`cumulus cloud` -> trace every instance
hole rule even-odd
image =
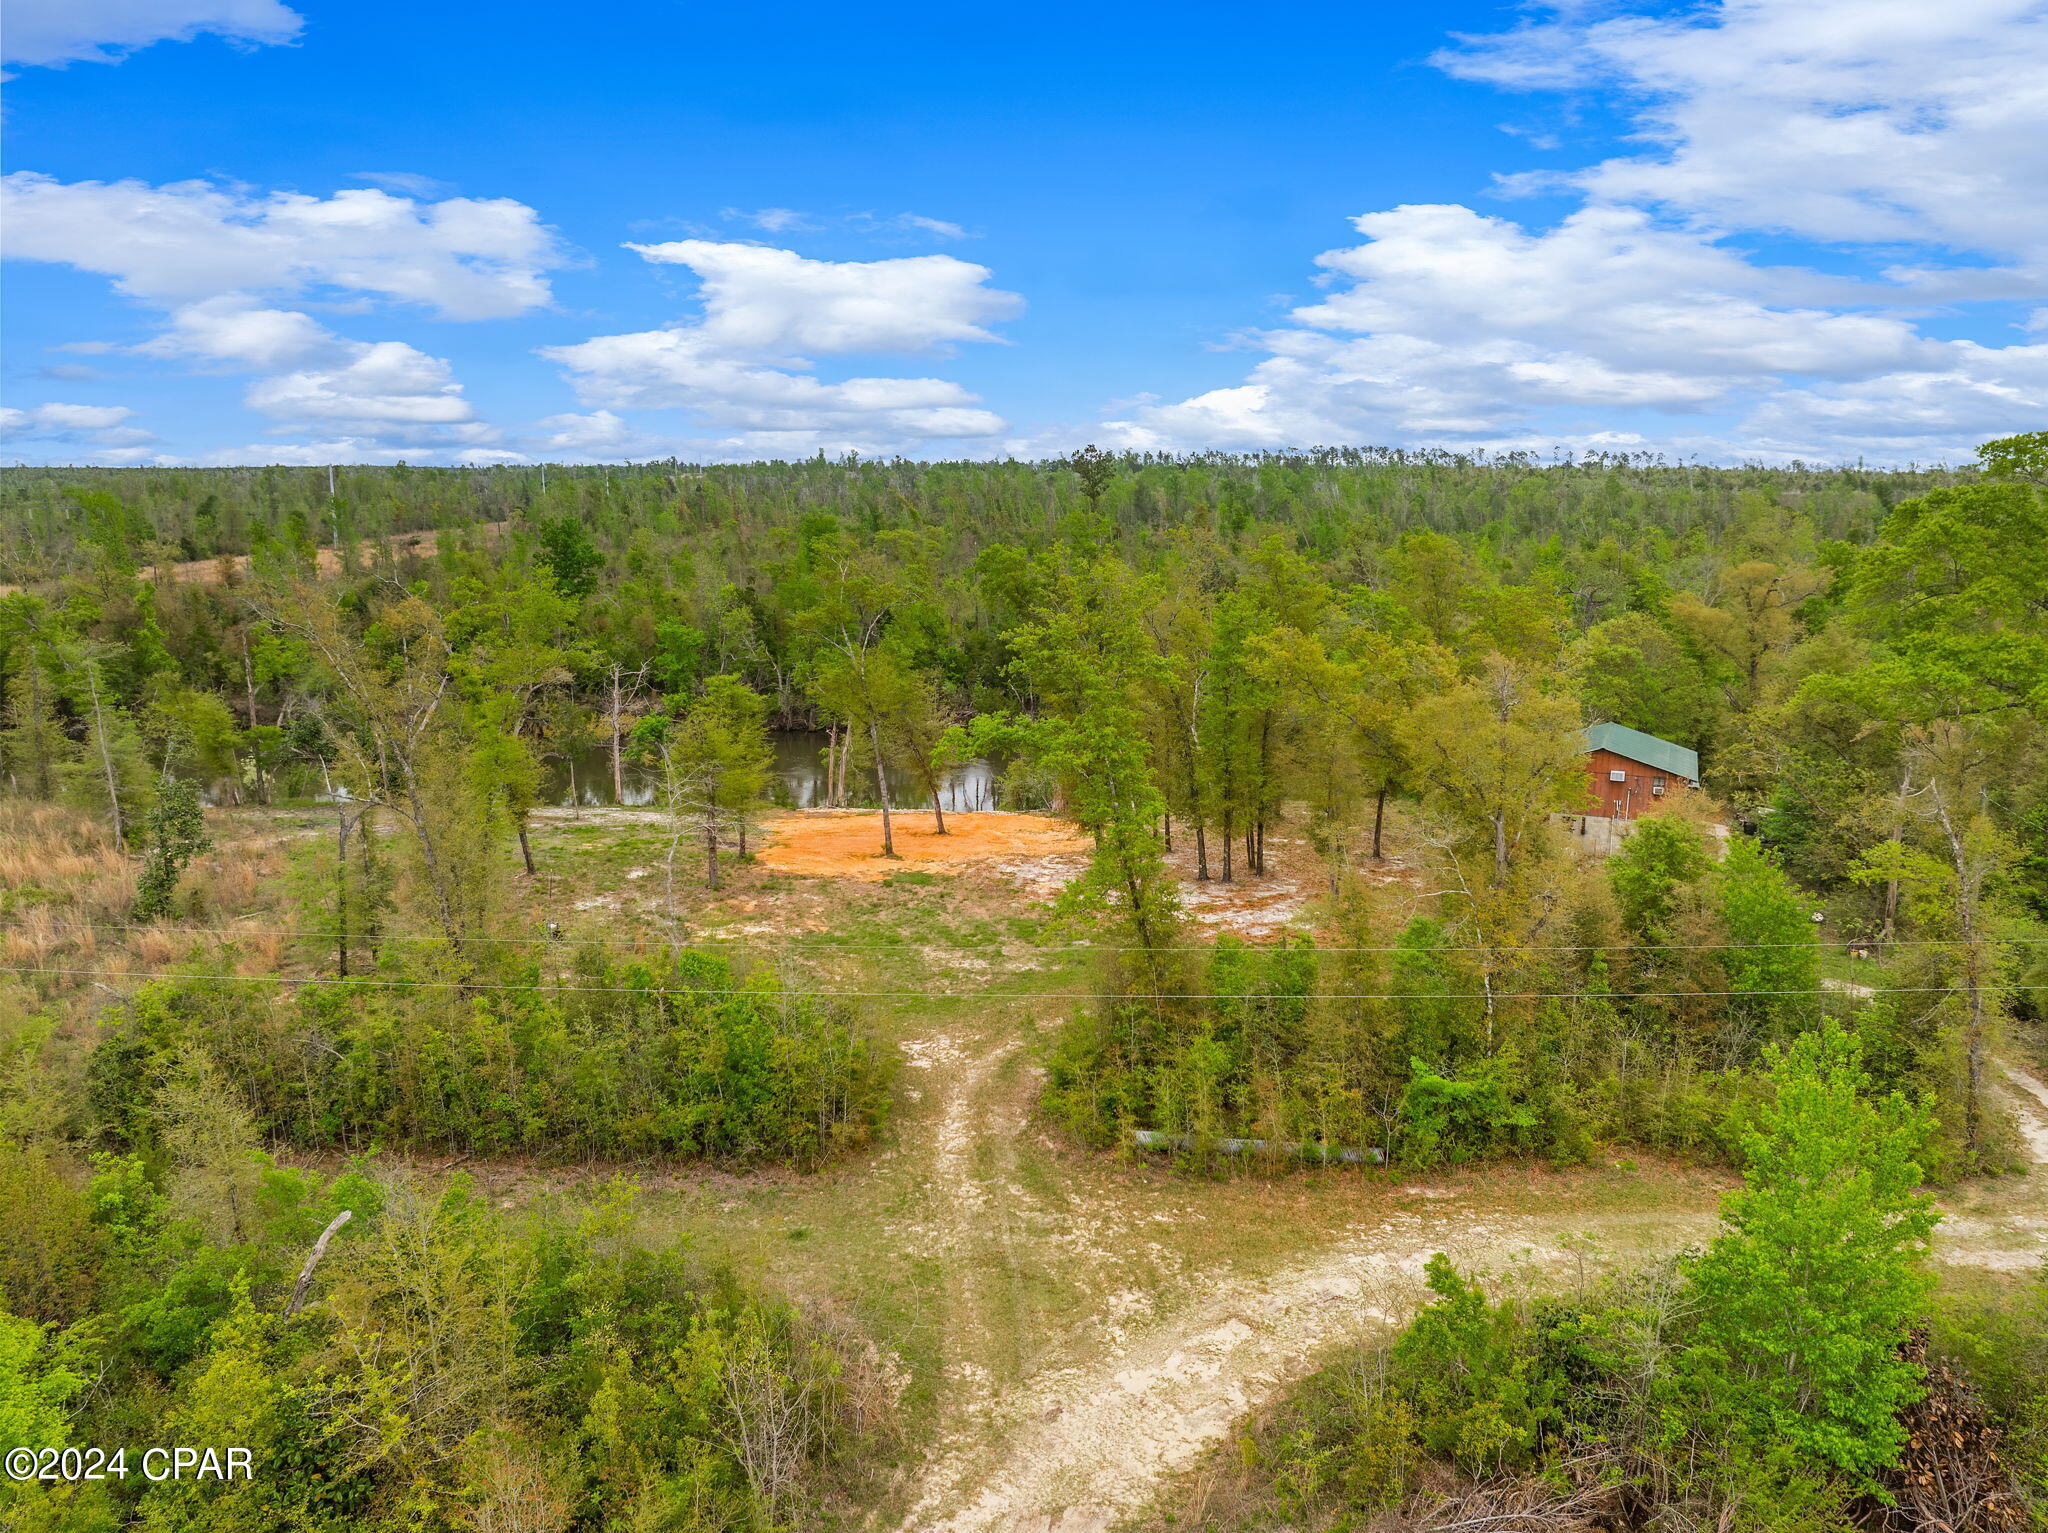
[[[563,250],[532,208],[513,200],[457,198],[428,203],[370,188],[344,189],[326,198],[285,191],[260,193],[198,180],[151,186],[141,181],[65,183],[37,172],[16,172],[0,180],[0,215],[7,220],[9,257],[65,264],[107,276],[125,294],[165,306],[235,292],[370,296],[424,307],[446,319],[476,320],[519,316],[551,301],[546,271],[563,263]]]
[[[539,354],[562,366],[593,415],[553,417],[548,448],[589,456],[642,456],[687,448],[728,456],[798,455],[815,451],[877,451],[916,446],[933,440],[987,438],[1005,429],[1005,422],[960,385],[943,379],[858,376],[830,382],[815,375],[811,357],[880,352],[945,355],[961,342],[998,340],[985,326],[1020,309],[1017,296],[988,287],[989,270],[945,255],[866,262],[829,262],[759,246],[690,240],[630,247],[652,262],[685,265],[701,279],[702,317],[670,328],[593,338],[582,343],[544,348]],[[715,436],[679,443],[673,436],[651,436],[614,413],[619,410],[678,410]]]
[[[542,349],[541,354],[568,370],[583,401],[613,409],[680,409],[712,427],[742,431],[805,431],[829,427],[896,438],[983,436],[1003,429],[1001,417],[977,407],[975,397],[953,382],[930,378],[854,378],[831,384],[811,375],[736,360],[695,330],[667,330],[601,337],[579,344]]]
[[[327,328],[303,312],[268,307],[248,294],[228,293],[177,308],[162,332],[134,349],[142,355],[236,365],[260,370],[286,366],[335,348],[338,339]]]
[[[640,431],[610,410],[598,410],[587,414],[565,413],[547,417],[535,423],[535,429],[542,433],[537,443],[552,456],[607,458],[651,456],[666,444],[666,440]]]
[[[403,342],[349,340],[280,298],[359,305],[378,299],[424,308],[442,319],[469,320],[516,317],[550,300],[546,274],[564,255],[532,209],[514,201],[453,198],[431,203],[374,189],[344,190],[324,199],[288,192],[258,193],[211,183],[63,182],[30,172],[0,181],[12,257],[63,263],[105,275],[119,291],[166,311],[162,330],[129,351],[206,370],[261,373],[244,394],[250,408],[272,420],[272,432],[331,431],[357,455],[341,461],[389,461],[390,451],[475,449],[497,435],[477,419],[447,363]],[[82,343],[72,349],[110,350],[105,344]]]
[[[651,262],[686,266],[700,278],[704,316],[696,332],[713,345],[750,354],[949,353],[956,342],[997,340],[984,325],[1014,315],[1023,307],[1019,296],[988,287],[990,269],[941,254],[864,262],[812,260],[788,250],[745,244],[687,240],[627,247]]]
[[[1468,38],[1435,60],[1455,75],[1521,90],[1596,88],[1620,92],[1633,108],[1648,152],[1605,160],[1564,178],[1599,200],[1661,206],[1747,228],[1783,231],[1825,241],[1929,241],[1962,249],[2037,258],[2048,248],[2048,230],[2038,213],[2048,188],[2048,12],[2037,0],[1959,0],[1936,6],[1916,0],[1724,0],[1669,16],[1617,15],[1575,9],[1498,36]]]
[[[1935,10],[1894,0],[1728,0],[1660,18],[1578,8],[1493,38],[1469,38],[1437,61],[1457,74],[1518,90],[1602,89],[1619,94],[1649,149],[1540,183],[1578,192],[1584,205],[1546,230],[1457,206],[1404,206],[1354,220],[1365,241],[1318,256],[1325,297],[1291,310],[1284,326],[1237,337],[1264,355],[1240,385],[1121,411],[1103,435],[1124,446],[1273,448],[1332,442],[1663,450],[1706,457],[1966,458],[1974,442],[2048,417],[2048,346],[1932,339],[1920,324],[1929,301],[2037,300],[2048,291],[2048,131],[2048,11],[2036,0],[1968,0]],[[1738,246],[1744,233],[1788,234],[1840,250],[1864,276],[1761,263]]]
[[[6,0],[4,37],[0,37],[0,59],[10,63],[59,67],[71,62],[115,62],[130,52],[161,41],[190,39],[209,33],[243,46],[288,43],[299,34],[304,18],[275,0]]]
[[[116,463],[136,461],[148,454],[148,445],[158,440],[152,432],[125,424],[136,416],[136,411],[125,407],[84,405],[52,402],[26,409],[0,407],[0,442],[44,443],[54,447],[81,447],[95,449],[86,455],[98,461]]]
[[[304,312],[269,307],[247,294],[227,294],[174,309],[165,330],[133,350],[143,355],[187,360],[203,367],[273,374],[253,381],[243,397],[251,409],[276,421],[275,432],[343,431],[371,442],[414,448],[447,447],[495,438],[495,431],[479,424],[447,362],[398,341],[364,342],[341,338]]]
[[[346,360],[325,368],[307,369],[257,380],[244,396],[250,408],[279,420],[284,431],[339,430],[381,440],[428,446],[488,439],[496,433],[474,424],[475,414],[445,360],[427,355],[400,341],[345,343]]]

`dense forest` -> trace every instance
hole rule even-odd
[[[879,855],[906,815],[944,827],[943,783],[964,762],[986,763],[1004,806],[1070,819],[1092,848],[1044,930],[1087,951],[1086,987],[1044,1049],[1043,1121],[1082,1154],[1160,1143],[1189,1178],[1344,1161],[1417,1172],[1509,1157],[1573,1167],[1623,1146],[1746,1174],[1712,1249],[1562,1300],[1495,1303],[1446,1263],[1409,1331],[1288,1407],[1232,1512],[1364,1527],[1407,1506],[1549,1489],[1574,1517],[1625,1482],[1635,1522],[1509,1521],[1516,1507],[1471,1501],[1472,1527],[1930,1527],[1888,1522],[1915,1412],[1948,1403],[2015,1432],[1974,1528],[2040,1526],[2047,1469],[2039,1301],[1936,1302],[1917,1262],[1935,1217],[1922,1188],[2004,1175],[2024,1163],[2002,1071],[2039,1048],[2048,996],[2048,433],[1990,443],[1970,470],[1703,467],[1624,458],[1549,463],[1390,452],[1002,462],[0,472],[0,1223],[0,1438],[41,1446],[114,1439],[154,1416],[292,1467],[223,1492],[127,1483],[21,1492],[23,1527],[788,1529],[852,1517],[900,1434],[866,1351],[815,1314],[635,1233],[631,1193],[512,1216],[422,1168],[495,1158],[818,1170],[887,1136],[895,1072],[869,1007],[694,932],[690,900],[748,863],[778,792],[776,738],[815,731],[826,805],[873,810]],[[534,824],[568,765],[648,785],[662,917],[647,940],[529,906]],[[1702,781],[1598,859],[1572,848],[1592,722],[1620,723],[1698,752]],[[1184,886],[1267,880],[1284,841],[1314,855],[1317,908],[1275,941],[1221,938],[1190,916]],[[298,806],[318,821],[261,869],[208,855],[232,818]],[[1419,895],[1381,878],[1394,824],[1412,839]],[[1844,1222],[1869,1236],[1832,1269],[1813,1255]],[[1799,1306],[1820,1306],[1811,1337],[1782,1334]]]

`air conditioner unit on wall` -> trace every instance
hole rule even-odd
[[[1625,770],[1615,769],[1608,772],[1608,781],[1615,783],[1626,783],[1628,775]]]

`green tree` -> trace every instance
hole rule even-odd
[[[1607,875],[1626,931],[1640,942],[1654,945],[1667,941],[1685,896],[1714,862],[1700,826],[1681,817],[1667,814],[1644,817],[1637,821],[1620,851],[1608,860]]]
[[[1392,1348],[1392,1375],[1397,1387],[1414,1408],[1416,1435],[1426,1449],[1475,1474],[1488,1474],[1528,1462],[1555,1413],[1554,1383],[1539,1373],[1519,1315],[1513,1303],[1490,1304],[1480,1286],[1463,1278],[1442,1252],[1427,1263],[1427,1283],[1436,1300],[1421,1310]]]
[[[1016,670],[1042,697],[1047,711],[1034,734],[1035,755],[1067,787],[1074,817],[1096,840],[1090,868],[1067,892],[1072,907],[1114,911],[1141,953],[1140,987],[1156,995],[1170,989],[1175,970],[1172,948],[1180,925],[1180,903],[1164,861],[1162,832],[1165,810],[1147,748],[1141,685],[1158,661],[1139,623],[1128,570],[1107,558],[1061,573],[1049,583],[1038,617],[1015,635]]]
[[[83,770],[73,776],[70,785],[78,806],[104,809],[117,844],[125,843],[156,794],[134,718],[115,701],[105,678],[100,646],[87,643],[61,646],[59,653],[72,683],[74,706],[86,720]]]
[[[708,887],[721,888],[719,856],[722,843],[730,836],[744,852],[747,823],[767,797],[773,755],[765,734],[766,700],[731,675],[708,678],[702,696],[692,701],[680,721],[670,726],[661,744],[664,799],[676,822],[678,835],[694,834],[704,846]],[[671,841],[671,899],[676,842]]]
[[[1783,1443],[1808,1459],[1864,1476],[1894,1460],[1905,1437],[1897,1413],[1924,1390],[1920,1370],[1898,1353],[1930,1290],[1922,1265],[1938,1213],[1919,1188],[1931,1117],[1896,1094],[1872,1101],[1855,1039],[1832,1023],[1769,1050],[1771,1094],[1743,1131],[1744,1186],[1723,1204],[1728,1229],[1699,1261],[1691,1282],[1700,1324],[1685,1366],[1706,1410],[1727,1421],[1759,1451]]]
[[[1569,697],[1546,691],[1528,671],[1502,660],[1494,660],[1483,677],[1421,701],[1409,714],[1402,729],[1424,802],[1442,810],[1490,853],[1493,888],[1505,887],[1513,861],[1548,814],[1577,806],[1584,798],[1583,738],[1578,707]]]
[[[0,1453],[16,1447],[37,1448],[61,1446],[68,1440],[68,1403],[88,1382],[84,1375],[66,1363],[59,1345],[48,1340],[42,1326],[0,1310]]]
[[[1883,639],[1886,651],[1854,685],[1886,715],[1913,723],[2024,708],[2038,719],[2048,712],[2048,607],[2039,598],[2048,585],[2048,489],[2018,469],[2033,458],[1997,442],[1993,466],[2007,470],[1974,483],[1940,488],[1901,503],[1884,524],[1880,538],[1856,560],[1843,601],[1849,619]]]
[[[1597,625],[1586,632],[1571,657],[1581,694],[1591,715],[1702,750],[1710,748],[1726,714],[1723,695],[1692,648],[1667,624],[1646,613],[1628,613]]]
[[[191,860],[212,847],[196,782],[175,779],[165,784],[147,818],[145,832],[146,845],[131,918],[139,923],[160,920],[170,913],[177,884]]]
[[[895,721],[915,716],[920,705],[919,681],[891,649],[878,644],[825,651],[814,666],[809,682],[810,695],[827,714],[842,724],[849,750],[857,742],[865,749],[881,808],[882,856],[894,859],[893,806],[888,778]]]
[[[541,561],[547,568],[558,591],[570,600],[581,600],[594,593],[605,559],[581,521],[571,514],[542,521],[538,529]]]
[[[13,675],[7,679],[5,724],[0,729],[0,772],[4,772],[13,792],[48,801],[57,798],[65,782],[77,773],[79,756],[76,746],[65,732],[56,711],[57,690],[40,662],[24,653]]]
[[[1809,909],[1811,901],[1803,897],[1764,847],[1745,836],[1732,836],[1716,871],[1714,896],[1725,944],[1720,960],[1731,996],[1729,1010],[1767,1035],[1786,1032],[1819,1013],[1819,947]]]

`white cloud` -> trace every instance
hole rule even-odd
[[[165,40],[186,40],[209,33],[245,46],[291,42],[302,28],[302,17],[275,0],[6,0],[0,57],[10,63],[59,66],[75,61],[116,62],[128,52]]]
[[[1495,37],[1469,38],[1436,61],[1455,74],[1518,89],[1598,88],[1619,91],[1634,109],[1650,152],[1609,159],[1565,178],[1598,200],[1656,205],[1749,228],[1783,231],[1825,241],[1919,241],[2037,261],[2048,248],[2040,207],[2048,194],[2048,9],[2037,0],[1799,0],[1724,0],[1669,16],[1615,15],[1581,9]]]
[[[732,358],[697,330],[679,329],[600,337],[575,345],[544,348],[540,354],[569,371],[584,402],[612,408],[685,410],[710,427],[747,432],[804,431],[829,428],[888,439],[983,436],[1003,429],[1001,417],[976,407],[975,397],[953,382],[930,378],[854,378],[837,383]]]
[[[1290,316],[1299,324],[1321,330],[1369,332],[1422,328],[1438,341],[1529,341],[1546,355],[1564,344],[1599,360],[1615,380],[1632,375],[1647,380],[1641,402],[1660,403],[1679,377],[1680,401],[1695,400],[1737,380],[1781,373],[1856,375],[1936,350],[1902,320],[1785,304],[1786,295],[1823,286],[1809,275],[1760,268],[1698,234],[1659,228],[1640,210],[1602,205],[1583,209],[1541,236],[1459,206],[1408,206],[1354,220],[1368,243],[1318,256],[1318,265],[1354,284]],[[1611,400],[1632,391],[1602,385],[1590,397]],[[1564,374],[1579,373],[1568,354],[1557,358]],[[1544,389],[1539,367],[1526,381]]]
[[[985,324],[1013,316],[1023,307],[1019,296],[987,287],[989,269],[940,254],[866,262],[835,262],[803,258],[793,251],[746,244],[688,240],[629,247],[651,262],[684,265],[699,276],[705,315],[696,331],[717,346],[750,354],[947,353],[957,342],[997,340]]]
[[[781,233],[815,228],[808,215],[792,209],[772,207],[749,211],[731,207],[721,209],[721,217],[750,224],[770,233]]]
[[[197,466],[284,465],[291,466],[314,466],[360,464],[371,465],[421,461],[424,455],[416,449],[349,437],[296,443],[265,442],[211,450],[184,461]]]
[[[125,462],[147,455],[146,445],[157,441],[153,433],[127,424],[137,413],[128,407],[87,405],[52,402],[28,409],[0,407],[0,442],[44,442],[56,445],[90,447],[98,450],[89,455],[100,461]]]
[[[535,444],[550,461],[591,459],[596,460],[661,456],[683,445],[676,440],[642,432],[611,411],[598,410],[588,414],[565,413],[543,418],[535,423],[535,429],[545,434]]]
[[[233,364],[260,370],[286,366],[335,349],[339,343],[334,334],[305,313],[268,307],[247,294],[229,293],[174,309],[166,330],[134,349],[145,356],[190,358],[203,362]]]
[[[244,400],[279,431],[335,432],[367,461],[389,461],[386,449],[420,452],[472,448],[498,434],[478,421],[446,361],[399,342],[343,339],[306,312],[272,302],[276,295],[314,301],[359,295],[424,306],[445,319],[472,320],[518,316],[550,300],[546,272],[564,257],[531,208],[507,200],[448,199],[430,204],[376,190],[344,190],[324,199],[283,192],[259,194],[197,181],[153,187],[137,182],[67,184],[20,172],[2,182],[11,256],[70,264],[111,277],[117,289],[168,311],[162,331],[129,351],[200,368],[266,373],[249,386]],[[81,342],[75,350],[113,348]]]
[[[154,186],[138,181],[65,183],[35,172],[16,172],[0,180],[0,211],[7,219],[9,257],[66,264],[107,276],[125,294],[167,306],[231,292],[366,295],[423,306],[447,319],[476,320],[517,316],[551,301],[546,271],[563,263],[563,251],[532,209],[513,200],[457,198],[427,203],[369,188],[344,189],[324,199],[294,192],[257,193],[198,180]]]
[[[272,431],[342,431],[369,442],[414,448],[446,447],[495,437],[494,429],[480,425],[446,361],[398,341],[362,342],[341,338],[303,312],[266,307],[247,294],[227,294],[176,309],[164,331],[135,349],[139,354],[274,374],[253,381],[244,395],[248,407],[279,422]]]
[[[691,240],[631,247],[651,261],[688,266],[702,279],[703,317],[692,323],[544,348],[539,353],[563,367],[593,414],[555,416],[541,423],[546,450],[581,456],[633,457],[688,452],[724,457],[799,456],[813,452],[914,450],[931,441],[989,439],[1007,424],[957,383],[937,378],[854,377],[830,382],[816,376],[807,357],[864,352],[947,353],[957,342],[997,340],[984,324],[1017,311],[1021,300],[987,286],[989,270],[942,255],[867,262],[827,262],[765,247]],[[678,410],[712,437],[653,436],[614,413],[619,410]]]
[[[445,360],[429,356],[400,341],[344,344],[348,360],[328,368],[302,370],[257,380],[244,396],[250,408],[279,420],[284,431],[327,429],[416,446],[447,445],[453,427],[455,441],[476,441],[475,414]]]
[[[1814,389],[1780,391],[1764,400],[1743,422],[1744,434],[1753,441],[1803,456],[1838,455],[1851,450],[1885,460],[1955,458],[1956,445],[2040,428],[2048,415],[2048,345],[1991,349],[1965,341],[1952,344],[1942,371],[1888,374]]]
[[[1904,0],[1725,0],[1664,18],[1581,8],[1495,38],[1470,39],[1437,61],[1465,76],[1528,91],[1595,86],[1621,95],[1650,149],[1542,183],[1579,191],[1585,204],[1550,229],[1531,229],[1460,206],[1405,206],[1354,220],[1366,242],[1318,256],[1326,297],[1291,310],[1284,327],[1238,337],[1265,354],[1241,383],[1171,403],[1139,403],[1103,430],[1127,447],[1281,447],[1346,442],[1504,448],[1629,446],[1706,457],[1967,458],[1975,441],[2048,419],[2048,347],[1932,339],[1921,326],[1928,303],[2042,298],[2048,283],[2048,9],[2038,0],[1967,0],[1937,9]],[[1734,246],[1745,231],[1801,237],[1884,263],[1867,278],[1761,263]]]
[[[958,223],[906,212],[897,216],[894,222],[902,226],[932,234],[944,239],[962,239],[968,237],[968,231]]]

